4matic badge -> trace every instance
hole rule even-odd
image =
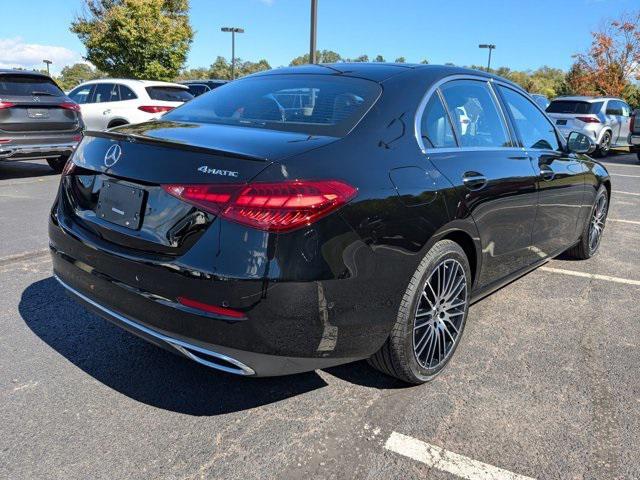
[[[213,168],[203,165],[197,169],[199,172],[207,174],[214,175],[224,176],[237,178],[239,176],[239,172],[219,169]]]

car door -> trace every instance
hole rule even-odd
[[[536,257],[531,250],[531,238],[537,205],[536,176],[526,153],[515,146],[503,114],[492,89],[486,79],[469,77],[444,83],[432,96],[423,116],[422,129],[422,138],[428,158],[441,173],[456,187],[459,197],[458,210],[454,215],[459,218],[471,215],[479,232],[482,249],[482,267],[479,273],[477,287],[482,288],[513,273],[534,262]],[[438,142],[429,139],[443,137],[450,122],[454,125],[455,148],[433,148]],[[458,108],[464,108],[468,123],[462,123],[465,118],[455,114]]]
[[[532,237],[532,244],[537,255],[542,258],[556,254],[574,244],[578,240],[580,230],[579,215],[584,193],[585,168],[574,155],[569,153],[559,139],[556,130],[551,122],[537,106],[521,93],[509,87],[501,85],[498,89],[519,140],[531,158],[532,166],[536,173],[538,193],[537,212]]]
[[[110,83],[97,83],[95,89],[92,103],[93,115],[95,119],[95,130],[103,130],[107,128],[109,122],[113,116],[113,109],[117,107],[117,103],[119,99],[119,95],[117,85]]]
[[[620,141],[617,143],[620,145],[628,145],[629,140],[629,136],[631,132],[630,128],[631,126],[631,110],[630,106],[626,103],[621,101],[620,103],[622,114],[620,118]]]
[[[622,111],[616,100],[609,100],[606,107],[605,111],[606,121],[607,125],[611,128],[612,134],[611,145],[618,145],[621,127],[621,123],[620,119],[622,115]]]

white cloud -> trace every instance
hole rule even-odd
[[[25,43],[21,37],[0,39],[0,68],[11,68],[20,67],[28,69],[44,67],[42,60],[47,59],[53,61],[52,70],[57,73],[66,65],[82,61],[82,58],[80,54],[64,47],[49,45],[33,44]]]

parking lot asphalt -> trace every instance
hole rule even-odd
[[[47,252],[46,218],[59,181],[42,162],[0,165],[0,479],[98,479],[107,478],[234,479],[451,479],[455,478],[626,479],[640,478],[640,327],[640,250],[640,166],[633,155],[615,155],[606,159],[614,191],[601,250],[592,260],[580,262],[561,256],[472,306],[462,344],[445,372],[430,384],[409,388],[371,369],[363,362],[282,378],[246,379],[215,372],[157,348],[86,312],[67,296],[53,278]]]

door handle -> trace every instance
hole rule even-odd
[[[543,180],[545,181],[549,181],[553,180],[555,176],[555,172],[547,165],[541,165],[540,168],[540,174]]]
[[[108,109],[103,111],[103,115],[106,115],[111,113],[111,111],[112,110]]]
[[[470,190],[474,191],[479,190],[483,188],[487,185],[488,181],[486,177],[481,173],[473,171],[469,171],[464,173],[462,179],[465,186]]]

